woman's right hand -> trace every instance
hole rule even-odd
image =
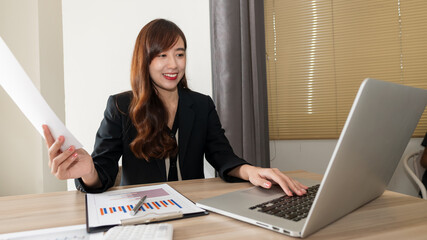
[[[51,169],[51,173],[61,180],[68,179],[81,178],[87,187],[100,187],[101,185],[96,169],[95,169],[92,157],[82,148],[76,150],[74,146],[71,146],[63,152],[60,149],[66,139],[62,136],[60,136],[55,140],[52,135],[47,125],[43,125],[43,131],[48,149],[49,161],[49,168]]]

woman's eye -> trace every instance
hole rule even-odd
[[[179,57],[184,57],[186,55],[184,53],[180,53],[176,55]]]
[[[158,57],[166,57],[166,54],[159,54]]]

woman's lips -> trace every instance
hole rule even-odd
[[[169,74],[170,73],[166,73],[162,75],[168,80],[176,80],[178,75],[177,73]]]

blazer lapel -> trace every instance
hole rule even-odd
[[[185,161],[185,157],[193,125],[195,114],[192,108],[193,100],[186,94],[186,90],[179,88],[179,133],[178,137],[179,151],[179,160],[181,171],[182,171],[183,162]]]
[[[159,169],[159,171],[161,175],[165,182],[167,181],[167,177],[166,170],[165,160],[163,159],[159,159],[151,158],[150,161],[155,161]]]

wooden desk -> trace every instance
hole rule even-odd
[[[427,201],[413,197],[389,191],[386,191],[382,196],[312,235],[307,239],[353,239],[357,238],[368,239],[427,239]],[[85,213],[84,194],[77,191],[70,191],[41,194],[0,197],[0,233],[4,233],[80,224],[85,224]],[[290,237],[246,223],[213,213],[205,216],[170,221],[174,226],[174,239],[258,239],[295,239]],[[168,183],[175,189],[193,201],[252,186],[250,183],[226,183],[219,178],[211,179],[192,180]],[[285,172],[290,176],[299,178],[320,179],[321,175],[301,171]]]

